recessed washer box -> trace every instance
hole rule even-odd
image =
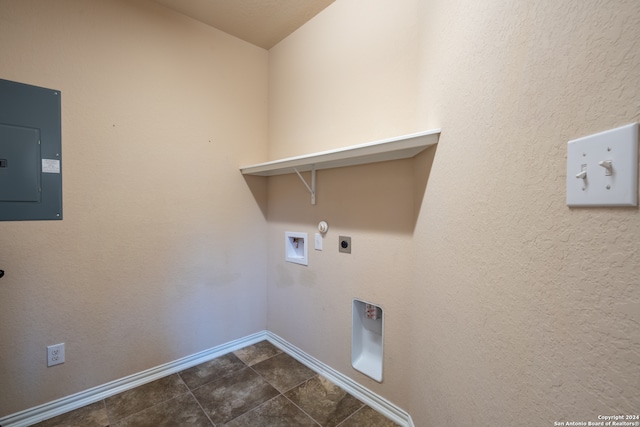
[[[352,367],[357,370],[378,382],[382,382],[383,377],[384,329],[384,310],[378,305],[354,298],[352,310]]]
[[[62,220],[61,115],[61,95],[60,91],[0,79],[0,221],[37,220]]]
[[[304,265],[308,265],[308,234],[299,232],[285,232],[285,261]]]

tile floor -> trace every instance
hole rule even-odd
[[[194,367],[34,425],[40,427],[62,426],[67,427],[137,427],[180,426],[273,427],[317,426],[328,427],[392,427],[397,425],[268,342],[263,341]]]

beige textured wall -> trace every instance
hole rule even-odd
[[[263,329],[267,328],[410,411],[416,426],[551,425],[557,420],[594,420],[598,414],[635,413],[640,405],[640,314],[638,209],[568,209],[563,202],[566,140],[640,120],[640,5],[636,1],[480,2],[452,0],[339,1],[268,53],[145,2],[26,1],[0,0],[0,77],[62,90],[64,220],[59,222],[0,222],[0,267],[8,272],[0,282],[0,416],[98,385]],[[269,179],[266,227],[260,179],[247,184],[237,172],[238,165],[359,143],[442,126],[440,145],[413,160],[318,172],[318,206],[310,206],[307,192],[294,175]],[[379,385],[350,368],[350,309],[353,296],[381,303],[386,313],[385,381]],[[283,231],[313,231],[321,218],[331,224],[322,253],[311,249],[308,267],[283,262]],[[53,368],[45,368],[45,345],[65,341],[68,362]],[[353,254],[337,254],[337,235],[353,236]]]
[[[0,78],[62,90],[62,123],[64,220],[56,222],[0,222],[0,267],[7,273],[0,283],[0,416],[21,410],[135,373],[266,328],[265,249],[267,230],[264,216],[237,166],[263,160],[267,154],[267,52],[147,2],[66,0],[48,1],[0,0]],[[46,368],[46,345],[66,342],[66,364]]]
[[[318,206],[309,206],[306,191],[293,175],[269,179],[269,329],[408,410],[417,426],[548,426],[557,421],[597,421],[597,415],[637,413],[640,403],[640,262],[640,225],[637,208],[570,209],[565,205],[566,145],[567,140],[640,120],[640,4],[636,1],[516,1],[410,0],[379,2],[340,0],[270,52],[270,156],[274,158],[369,141],[435,127],[444,128],[437,151],[414,160],[318,173]],[[385,371],[382,385],[368,379],[350,368],[350,306],[355,295],[382,304],[386,314]],[[308,268],[283,262],[283,230],[313,232],[320,218],[331,224],[323,252],[311,251]],[[337,254],[337,234],[353,236],[353,255]]]
[[[417,96],[419,58],[416,54],[419,40],[416,12],[417,0],[401,0],[395,4],[384,0],[371,3],[349,1],[335,2],[313,19],[269,51],[270,64],[269,137],[269,156],[273,159],[362,143],[420,130],[416,118],[415,100]]]
[[[404,364],[407,342],[403,331],[412,317],[408,311],[403,313],[406,295],[402,290],[412,276],[411,251],[415,201],[414,190],[421,182],[414,179],[414,169],[425,171],[420,162],[404,160],[380,164],[320,171],[317,175],[317,206],[311,206],[308,193],[295,174],[270,178],[268,197],[269,242],[268,285],[269,311],[268,328],[333,367],[398,403],[404,403],[388,390],[402,390],[408,379],[397,369],[385,370],[385,385],[381,386],[350,368],[351,306],[354,297],[379,303],[392,314],[386,318],[386,357]],[[289,156],[356,144],[423,130],[417,116],[419,74],[417,0],[388,2],[337,1],[291,36],[270,50],[270,157]],[[330,228],[324,239],[324,251],[316,251],[310,246],[308,268],[284,262],[283,236],[285,231],[307,232],[312,240],[319,220],[327,220]],[[352,255],[338,254],[338,235],[352,236]]]

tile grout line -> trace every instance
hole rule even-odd
[[[279,394],[255,407],[227,421],[226,424],[248,413],[253,411],[282,394],[281,392],[270,383],[261,375],[242,359],[235,354],[235,350],[226,354],[232,354],[245,366],[244,368],[229,372],[221,376],[200,385],[192,389],[180,375],[182,371],[177,373],[186,386],[189,392],[205,415],[213,427],[217,426],[211,419],[200,402],[193,393],[194,391],[203,387],[215,381],[222,379],[248,368],[274,388]],[[263,360],[267,360],[283,352],[279,349],[280,352]],[[262,361],[255,363],[256,364],[262,362]],[[225,356],[223,355],[218,357]]]
[[[273,397],[253,408],[252,408],[245,412],[224,423],[225,424],[227,424],[247,414],[257,410],[261,407],[265,405],[269,402],[275,399],[281,395],[277,395]]]
[[[340,389],[360,402],[360,406],[348,415],[335,426],[338,427],[342,425],[361,411],[368,406],[365,402],[348,391],[344,387],[311,367],[306,363],[300,360],[296,351],[291,352],[285,350],[272,341],[268,335],[263,340],[250,343],[245,343],[245,346],[217,355],[216,358],[222,357],[229,354],[236,358],[244,368],[229,372],[223,370],[224,374],[194,388],[190,387],[183,376],[188,369],[194,368],[199,365],[187,366],[154,380],[138,385],[140,387],[146,384],[176,375],[178,388],[183,385],[186,391],[162,400],[133,413],[129,414],[113,423],[113,414],[110,414],[109,407],[107,402],[108,398],[123,394],[127,391],[136,389],[136,387],[101,399],[103,408],[108,422],[112,427],[135,415],[139,414],[144,411],[150,410],[187,394],[196,401],[197,406],[209,422],[211,426],[216,427],[216,425],[207,413],[200,401],[196,398],[194,391],[211,383],[234,374],[242,369],[250,368],[252,372],[272,387],[278,394],[257,406],[250,409],[234,418],[234,420],[258,409],[279,396],[283,397],[316,425],[322,427],[322,424],[296,403],[285,395],[296,388],[315,378],[323,377]],[[309,378],[303,380],[281,391],[254,367],[260,364],[283,354],[294,359],[311,370],[312,374]],[[260,350],[252,352],[248,352],[246,356],[256,356],[252,366],[248,364],[250,357],[247,362],[234,353],[238,351],[265,341],[272,345],[277,350],[275,354],[270,355],[270,350],[265,354],[260,354]],[[280,376],[276,375],[275,379],[277,384]],[[269,373],[272,371],[268,369],[264,373]],[[263,359],[259,357],[268,356]],[[388,419],[388,416],[381,414]],[[206,361],[199,364],[208,363]],[[375,408],[374,411],[379,412]]]
[[[170,375],[193,367],[237,350],[257,343],[266,339],[267,331],[263,330],[246,336],[151,368],[89,388],[85,390],[7,415],[0,417],[0,425],[7,427],[27,427],[57,417],[132,389]]]
[[[297,408],[308,417],[316,424],[321,427],[324,426],[310,414],[293,401],[284,394],[316,377],[320,377],[322,375],[312,369],[313,374],[312,376],[290,387],[286,391],[281,391],[273,385],[270,381],[252,367],[275,357],[281,354],[285,354],[292,358],[288,353],[278,348],[279,352],[277,354],[270,356],[265,359],[250,365],[243,361],[243,363],[275,389],[279,392],[279,395],[272,398],[266,401],[254,408],[240,415],[234,419],[253,411],[279,396],[283,397]],[[361,404],[356,410],[351,413],[336,426],[337,427],[353,416],[367,405],[359,399],[357,399]],[[348,395],[353,396],[341,387],[331,381],[331,383],[343,390]]]
[[[309,355],[300,349],[278,336],[266,330],[266,339],[284,352],[288,354],[296,359],[331,382],[337,385],[351,395],[388,419],[402,427],[414,427],[410,414],[399,407],[354,381],[345,375]]]
[[[278,389],[261,374],[254,369],[253,370],[253,366],[275,357],[281,354],[286,354],[292,357],[282,350],[278,348],[278,353],[265,359],[255,363],[252,365],[247,365],[250,369],[264,380],[275,389],[277,390],[279,394],[246,412],[240,415],[236,418],[253,411],[264,405],[277,397],[281,396],[297,408],[313,422],[320,427],[324,427],[318,421],[284,394],[290,391],[320,374],[312,370],[314,374],[310,378],[306,379],[282,392]]]
[[[322,427],[322,424],[306,411],[292,400],[284,394],[288,392],[317,377],[321,377],[321,374],[314,371],[311,371],[315,373],[310,378],[306,379],[282,392],[280,392],[281,395],[310,418],[310,419],[321,427]],[[356,413],[363,409],[367,405],[358,399],[357,400],[362,404],[354,412],[348,415],[345,419],[340,422],[340,424],[344,423],[346,420],[350,418]],[[332,382],[331,383],[338,387],[342,390],[347,394],[355,398],[348,392]],[[267,382],[269,381],[263,377]],[[258,375],[260,375],[257,371]],[[335,426],[338,427],[339,425]]]
[[[298,383],[282,393],[283,396],[302,411],[302,412],[306,414],[315,422],[320,425],[322,425],[319,422],[298,405],[284,394],[290,391],[306,382],[307,382],[316,377],[320,377],[324,378],[332,384],[339,388],[343,391],[348,395],[359,401],[361,405],[355,410],[347,416],[337,425],[335,427],[342,425],[349,419],[356,415],[357,413],[362,411],[364,408],[369,406],[364,402],[360,399],[355,396],[333,381],[320,373],[312,369],[315,374],[311,377]],[[294,357],[283,349],[282,353],[286,354],[291,357]],[[390,419],[389,418],[383,415],[386,419]]]
[[[309,414],[302,408],[286,396],[283,393],[283,397],[284,397],[288,400],[295,406],[308,416],[317,424],[322,427],[323,427],[322,424]],[[334,427],[338,427],[341,425],[348,419],[355,415],[355,414],[363,409],[366,405],[358,399],[358,400],[361,404],[361,406],[352,413],[350,414],[343,420],[337,425]],[[304,382],[308,381],[317,376],[321,375],[317,373],[312,377]]]
[[[120,419],[113,423],[111,421],[111,417],[109,416],[109,412],[107,408],[107,399],[103,399],[109,422],[109,426],[112,426],[121,422],[128,418],[129,418],[142,412],[168,402],[175,399],[180,396],[190,393],[190,390],[178,372],[174,374],[170,374],[164,377],[163,377],[146,384],[150,384],[153,382],[158,381],[162,379],[171,377],[173,375],[177,375],[179,379],[186,388],[187,389],[185,392],[179,393],[171,397],[161,401],[157,402],[138,411],[132,413]],[[115,395],[111,397],[118,396]]]
[[[312,379],[320,376],[320,374],[314,371],[312,376],[290,387],[283,391],[281,391],[264,376],[253,367],[259,364],[282,354],[288,354],[280,350],[278,353],[250,365],[232,352],[244,365],[244,369],[248,368],[278,392],[278,394],[257,406],[239,415],[228,422],[230,422],[248,413],[256,410],[276,398],[281,396],[297,408],[317,425],[322,427],[322,424],[297,404],[284,394],[288,392]],[[198,406],[213,427],[217,427],[216,426],[193,393],[193,391],[198,389],[212,382],[226,377],[239,371],[240,370],[227,373],[206,383],[200,385],[193,389],[188,385],[182,376],[182,371],[176,373],[181,383],[186,387],[187,391],[174,396],[168,399],[155,403],[155,404],[128,415],[116,422],[121,422],[139,413],[175,399],[181,395],[188,394],[195,400]],[[337,427],[351,417],[364,408],[365,404],[361,402],[361,406],[349,415],[336,426]],[[111,419],[107,410],[107,415],[110,425],[116,423],[111,423]],[[106,399],[103,400],[106,409]]]
[[[356,410],[351,414],[339,423],[336,427],[339,427],[345,423],[350,419],[355,416],[358,412],[362,411],[367,405],[365,404],[364,403],[361,407]]]
[[[188,392],[192,397],[195,401],[200,409],[207,419],[211,424],[212,427],[216,427],[216,425],[211,419],[207,413],[202,406],[199,400],[196,398],[191,389],[189,389]]]
[[[111,422],[111,417],[110,419],[109,413],[107,409],[106,403],[106,399],[101,399],[102,403],[106,417],[107,417],[108,426],[106,427],[112,426],[114,423]]]
[[[302,408],[286,396],[283,393],[283,397],[286,399],[297,408],[306,415],[315,423],[319,426],[322,427],[323,427],[316,419],[309,414]]]
[[[277,356],[275,355],[248,367],[270,385],[277,390],[279,394],[270,399],[254,408],[244,413],[245,414],[254,410],[262,406],[268,402],[280,396],[281,396],[291,403],[316,424],[321,427],[323,426],[314,418],[309,414],[288,398],[285,394],[287,392],[307,381],[307,380],[303,381],[295,386],[294,386],[283,392],[279,390],[272,384],[262,375],[253,368],[253,366]]]
[[[109,418],[109,422],[110,422],[109,426],[112,427],[131,417],[140,413],[176,399],[181,396],[190,393],[190,390],[188,390],[183,393],[178,394],[170,398],[156,403],[150,406],[144,408],[138,411],[132,413],[118,420],[114,423],[112,423],[107,410],[107,415]]]
[[[177,373],[178,375],[186,386],[189,394],[191,395],[200,409],[204,414],[211,424],[212,427],[216,427],[216,426],[202,406],[200,402],[195,396],[192,389],[191,388],[186,382],[182,376],[181,373],[185,371],[181,371]]]

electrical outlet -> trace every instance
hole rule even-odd
[[[350,254],[351,252],[351,237],[347,236],[339,236],[339,252],[343,253],[347,253]]]
[[[61,343],[55,345],[47,346],[47,365],[48,367],[64,363],[65,361],[65,343]]]

